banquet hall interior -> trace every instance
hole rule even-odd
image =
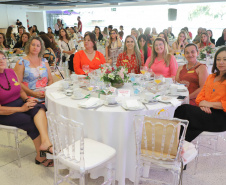
[[[140,28],[144,31],[146,27],[155,28],[159,34],[171,26],[175,39],[167,43],[172,45],[182,28],[187,27],[192,35],[191,41],[196,37],[198,28],[202,27],[208,30],[212,30],[215,41],[222,36],[222,32],[225,28],[226,14],[226,2],[223,0],[0,0],[0,33],[7,34],[7,27],[13,27],[13,33],[18,34],[18,29],[16,23],[18,19],[24,27],[25,31],[29,33],[28,28],[36,25],[38,31],[48,33],[49,27],[54,33],[58,19],[62,19],[63,27],[79,27],[77,17],[80,16],[82,23],[82,30],[81,35],[84,37],[86,32],[94,32],[97,25],[101,32],[111,24],[120,31],[120,26],[123,25],[124,36],[121,40],[123,46],[126,42],[126,36],[132,34],[133,28]],[[88,126],[84,127],[91,138],[101,142],[103,141],[116,149],[116,159],[123,157],[115,163],[122,169],[116,169],[116,185],[133,185],[134,183],[136,165],[134,161],[130,164],[131,159],[135,159],[135,153],[130,155],[130,149],[135,149],[135,139],[133,127],[133,117],[136,113],[131,113],[123,109],[115,112],[111,115],[110,107],[106,106],[105,115],[100,114],[104,106],[93,110],[79,108],[79,112],[73,113],[71,103],[69,99],[67,108],[63,102],[54,102],[54,98],[49,98],[45,105],[52,110],[62,112],[74,119],[77,115],[81,121],[82,120],[101,126],[98,128],[91,124]],[[14,134],[2,129],[0,124],[0,185],[49,185],[54,184],[54,167],[44,167],[44,165],[35,165],[36,150],[30,137],[19,144],[20,155],[21,159],[21,167],[19,167],[17,157],[17,152],[11,148],[2,147],[2,144],[9,144],[14,145]],[[203,153],[207,152],[207,155],[198,159],[198,166],[196,159],[189,162],[182,172],[183,178],[183,185],[226,185],[226,168],[225,155],[218,154],[212,155],[208,155],[208,149],[202,148]],[[215,147],[226,154],[226,142],[222,134],[219,134],[219,138],[207,141],[209,145],[215,144]],[[89,185],[99,185],[103,183],[104,179],[103,175],[94,175],[86,174],[85,178]],[[150,179],[154,176],[165,181],[172,178],[167,172],[161,173],[151,169],[148,175]],[[112,124],[108,127],[91,120],[97,117],[107,124]],[[107,48],[101,47],[102,41],[96,49],[105,54]],[[26,132],[19,130],[19,141],[25,137]],[[114,120],[125,122],[120,129],[118,123],[114,125]],[[213,65],[209,65],[207,70],[210,75],[211,71]],[[144,105],[146,112],[153,109]],[[117,140],[117,145],[112,141],[108,141],[111,139]],[[126,111],[127,117],[123,114],[119,111]],[[79,183],[79,179],[73,179],[73,182]],[[107,29],[106,33],[112,35],[111,31]],[[61,108],[57,107],[57,103],[62,104]],[[107,128],[110,129],[105,133],[101,133]],[[68,173],[68,170],[62,170],[62,173]],[[47,88],[46,93],[53,93]],[[130,129],[123,128],[130,124]],[[192,142],[197,143],[198,137]],[[78,51],[79,44],[74,50]],[[63,182],[62,185],[68,184],[67,182]],[[173,117],[172,111],[169,116]],[[182,96],[189,96],[188,93]],[[111,132],[111,129],[118,129]],[[87,110],[90,114],[85,114]],[[97,137],[95,133],[100,133]],[[169,110],[169,104],[166,104]],[[173,112],[176,108],[173,106]],[[146,183],[150,185],[155,183]],[[11,67],[16,65],[10,64]],[[123,175],[119,174],[123,171]],[[58,36],[57,41],[60,40]]]

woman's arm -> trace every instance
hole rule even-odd
[[[179,67],[176,74],[175,80],[179,83],[181,83],[179,76],[181,71],[183,68],[183,66],[179,66]]]
[[[199,107],[205,107],[218,109],[222,109],[223,111],[223,107],[221,102],[211,102],[204,100],[199,103]]]
[[[52,84],[53,83],[53,79],[52,76],[48,62],[45,63],[47,69],[48,77],[48,86]]]
[[[120,38],[118,36],[117,40],[118,48],[121,48],[122,47],[122,43]]]
[[[171,57],[170,63],[169,67],[172,80],[173,78],[174,80],[177,72],[178,66],[178,65],[174,56],[172,54]]]
[[[106,46],[105,49],[105,53],[107,64],[108,62],[108,46]]]
[[[79,53],[84,51],[80,51],[78,52],[76,52],[73,59],[74,69],[74,70],[76,74],[85,74],[85,73],[82,69],[82,63],[81,65],[82,59],[80,55],[81,54]]]

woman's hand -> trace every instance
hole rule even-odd
[[[30,99],[31,98],[27,99],[27,102],[33,103],[37,103],[38,101],[39,100],[34,98]]]
[[[43,98],[45,98],[45,92],[40,91],[36,91],[35,93],[34,91],[34,97],[42,99]]]
[[[210,108],[211,106],[210,102],[209,102],[205,100],[204,100],[200,102],[199,105],[201,107],[206,107]]]
[[[20,112],[25,112],[29,110],[34,108],[34,106],[38,103],[34,102],[28,102],[26,103],[21,107],[22,111]]]
[[[212,113],[210,108],[208,107],[200,107],[201,110],[209,114],[211,114]]]

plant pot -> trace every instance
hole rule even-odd
[[[111,83],[111,86],[116,88],[120,88],[125,84],[123,83]]]

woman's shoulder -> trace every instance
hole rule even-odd
[[[14,70],[9,68],[8,68],[4,70],[7,72],[5,73],[10,74],[15,74]]]

